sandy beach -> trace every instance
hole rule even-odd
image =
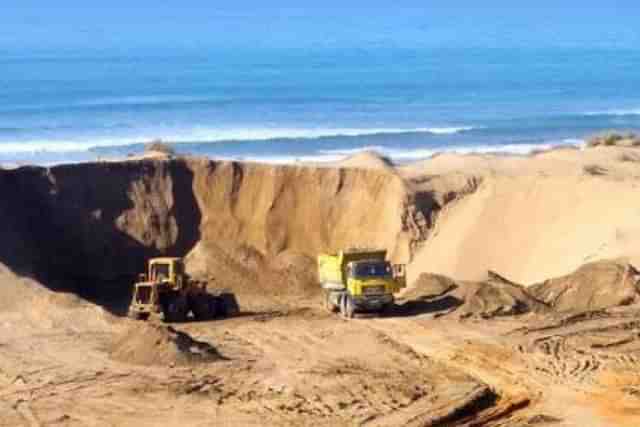
[[[636,426],[640,417],[640,294],[638,209],[640,148],[601,146],[578,149],[559,148],[527,156],[440,154],[426,161],[396,166],[374,153],[361,153],[335,164],[282,166],[216,161],[192,157],[131,159],[127,161],[0,169],[0,234],[0,425],[130,425],[523,426]],[[175,324],[143,323],[124,318],[133,281],[150,256],[185,255],[188,273],[237,293],[243,315],[223,320]],[[373,246],[387,249],[393,261],[408,264],[408,287],[399,297],[395,311],[383,317],[367,316],[347,321],[322,309],[315,261],[317,254],[353,246]],[[209,350],[213,357],[196,361],[175,341],[180,333]]]

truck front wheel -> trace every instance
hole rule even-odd
[[[338,307],[332,302],[331,297],[331,292],[325,290],[324,295],[324,308],[330,313],[335,313],[338,311]]]
[[[341,314],[344,318],[349,319],[353,318],[355,313],[355,307],[352,299],[349,295],[345,295],[341,300],[340,310]]]

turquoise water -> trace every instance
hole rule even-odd
[[[201,49],[141,49],[129,51],[0,49],[0,162],[52,163],[90,160],[141,152],[144,142],[158,138],[174,143],[177,150],[220,158],[254,159],[273,162],[304,160],[334,160],[363,149],[374,149],[399,161],[424,158],[438,151],[502,151],[525,153],[537,147],[578,143],[590,134],[610,129],[640,130],[640,47],[520,47],[498,48],[476,47],[383,47],[251,48],[208,47]]]

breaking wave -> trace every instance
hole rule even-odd
[[[286,128],[242,129],[210,129],[198,128],[185,131],[164,131],[157,135],[150,131],[142,135],[112,138],[89,138],[82,140],[78,137],[66,139],[60,138],[33,140],[0,142],[0,153],[52,152],[85,151],[97,148],[119,147],[146,143],[159,138],[170,143],[200,143],[223,142],[258,141],[297,139],[302,140],[328,138],[414,134],[452,135],[473,130],[472,126],[454,127],[387,128],[322,128],[308,129]]]

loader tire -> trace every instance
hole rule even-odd
[[[182,322],[186,320],[188,312],[188,305],[185,298],[179,297],[174,297],[168,299],[165,303],[163,309],[164,318],[162,319],[166,322]]]
[[[228,292],[224,292],[217,297],[219,310],[219,316],[224,317],[232,317],[238,315],[240,311],[238,303],[235,294]]]
[[[196,320],[201,321],[212,319],[215,315],[215,307],[212,311],[211,303],[211,299],[209,295],[200,295],[192,299],[191,304],[191,310]]]

